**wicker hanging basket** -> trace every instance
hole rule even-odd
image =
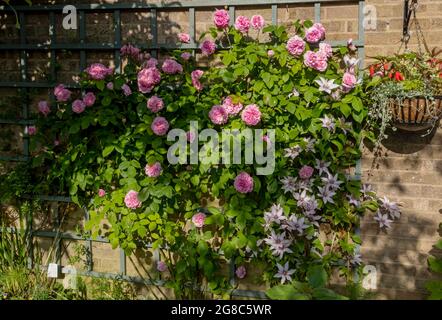
[[[400,129],[408,131],[417,131],[426,130],[432,128],[437,121],[442,117],[442,96],[436,96],[432,99],[423,97],[405,98],[403,99],[391,98],[389,102],[389,106],[393,116],[394,126]]]

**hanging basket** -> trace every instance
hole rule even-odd
[[[394,98],[389,99],[389,106],[393,116],[393,122],[395,127],[407,131],[417,131],[426,130],[432,128],[437,121],[442,117],[442,96],[436,96],[432,99],[423,97],[405,98],[402,99]]]

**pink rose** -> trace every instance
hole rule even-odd
[[[73,112],[78,114],[82,113],[85,109],[86,107],[85,103],[81,100],[77,99],[72,104],[72,110]]]
[[[223,104],[222,105],[229,115],[232,116],[236,115],[242,110],[243,106],[241,103],[234,104],[231,97],[229,96],[228,96],[223,100]]]
[[[304,54],[304,63],[306,66],[316,70],[322,72],[326,70],[328,66],[327,58],[325,54],[319,51],[318,52],[308,51]]]
[[[250,126],[254,126],[258,124],[261,120],[261,113],[257,105],[253,104],[246,106],[241,115],[242,120],[248,125]]]
[[[333,50],[330,44],[323,42],[319,44],[319,51],[323,53],[327,58],[331,58],[333,55]]]
[[[166,263],[163,261],[157,261],[157,271],[162,272],[168,271],[167,270],[168,268]]]
[[[312,167],[304,165],[300,170],[299,173],[300,178],[304,180],[308,179],[312,176],[314,169]]]
[[[142,204],[140,200],[139,202],[138,196],[138,192],[134,191],[135,190],[130,190],[126,195],[124,199],[125,204],[127,208],[134,209],[141,207]]]
[[[342,84],[344,88],[345,89],[349,91],[355,87],[357,83],[357,79],[355,75],[351,73],[347,72],[343,75],[343,77]]]
[[[125,96],[128,96],[132,94],[132,92],[130,88],[127,84],[123,84],[122,87],[121,87]]]
[[[105,77],[112,74],[113,72],[113,68],[108,68],[103,65],[104,64],[98,63],[94,63],[85,70],[93,80],[100,80],[105,79]]]
[[[322,34],[321,40],[324,40],[326,35],[326,30],[324,26],[320,23],[314,23],[313,26],[314,27],[318,29]]]
[[[181,65],[176,61],[172,59],[166,59],[163,64],[162,66],[162,70],[166,73],[169,74],[173,74],[182,73],[183,71],[183,69]]]
[[[54,146],[59,146],[60,145],[60,141],[57,139],[55,140],[54,141]]]
[[[194,225],[198,228],[202,228],[204,226],[206,215],[204,213],[200,212],[199,212],[192,217],[192,221]]]
[[[243,266],[241,266],[237,268],[235,272],[236,276],[240,279],[243,279],[246,275],[247,271],[246,273],[246,268]]]
[[[301,55],[304,52],[305,48],[305,41],[300,37],[296,35],[295,35],[288,40],[286,47],[290,54],[297,57]]]
[[[228,27],[229,25],[230,17],[228,11],[227,11],[223,9],[219,10],[217,8],[213,16],[213,20],[215,25],[218,29],[224,29]]]
[[[205,73],[201,70],[195,70],[191,72],[192,84],[194,86],[196,90],[201,91],[203,87],[199,80],[202,76]]]
[[[219,105],[214,105],[209,112],[209,117],[212,122],[212,123],[220,125],[227,123],[228,119],[228,114],[226,110],[223,106]]]
[[[138,74],[137,79],[139,91],[143,93],[148,93],[152,90],[155,85],[159,83],[161,79],[161,75],[159,71],[156,67],[151,67],[149,68],[145,68],[141,70]]]
[[[87,92],[83,98],[83,100],[84,104],[88,107],[92,106],[95,103],[96,99],[96,98],[93,92]]]
[[[267,144],[271,145],[271,141],[269,137],[267,135],[263,135],[265,136],[262,136],[262,141],[266,142]]]
[[[156,68],[158,64],[158,60],[155,58],[150,58],[146,61],[145,66],[148,68]]]
[[[203,55],[208,56],[212,55],[215,51],[216,49],[216,45],[213,41],[207,40],[206,40],[201,44],[200,48],[202,52]]]
[[[235,179],[234,182],[234,186],[237,191],[241,193],[249,193],[253,191],[254,183],[253,179],[249,174],[245,172],[241,172]]]
[[[126,56],[127,56],[135,60],[139,60],[140,62],[143,58],[143,54],[140,51],[140,49],[130,44],[126,45],[124,45],[120,50],[120,52],[123,57]]]
[[[105,190],[100,188],[98,191],[98,196],[100,197],[104,197],[106,194]]]
[[[246,33],[249,31],[250,25],[250,21],[247,17],[243,16],[239,16],[236,18],[235,25],[235,29],[241,32],[242,33]]]
[[[306,41],[312,44],[318,43],[322,38],[323,34],[320,29],[317,28],[313,26],[308,29],[307,29],[305,33],[305,37]]]
[[[162,168],[160,163],[158,162],[157,162],[152,165],[147,164],[145,167],[145,174],[149,177],[159,177],[162,172]]]
[[[183,43],[190,43],[190,41],[191,39],[189,34],[185,33],[179,33],[178,36],[180,42]]]
[[[28,129],[28,135],[31,136],[35,135],[37,132],[37,128],[34,126],[29,126]]]
[[[192,56],[192,54],[188,52],[184,52],[181,54],[181,58],[186,61],[188,61]]]
[[[162,136],[166,134],[168,132],[169,128],[169,124],[167,120],[163,117],[156,117],[153,121],[151,125],[151,128],[155,135]]]
[[[267,53],[268,57],[273,57],[275,53],[273,50],[268,50]]]
[[[39,112],[46,116],[50,113],[50,108],[47,101],[43,100],[38,103],[38,108]]]
[[[264,18],[260,15],[253,15],[251,19],[251,24],[254,29],[259,30],[263,28],[265,24],[265,22]]]
[[[191,131],[187,131],[186,133],[187,141],[192,142],[195,140],[195,133],[194,133]]]
[[[153,112],[155,113],[159,111],[164,108],[164,103],[162,99],[156,96],[152,96],[152,97],[148,99],[147,103],[147,107]]]
[[[69,100],[71,95],[71,91],[65,88],[63,84],[60,84],[54,88],[54,94],[58,102],[65,102]]]

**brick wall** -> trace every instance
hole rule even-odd
[[[371,218],[364,219],[362,225],[362,237],[364,241],[362,252],[364,262],[376,266],[378,273],[378,298],[401,298],[410,299],[423,298],[425,294],[423,288],[425,280],[431,276],[426,269],[426,259],[439,235],[437,229],[442,214],[442,130],[440,129],[433,135],[422,138],[418,135],[398,132],[385,141],[382,154],[373,167],[373,153],[368,147],[364,148],[363,169],[363,181],[373,183],[378,192],[403,203],[403,218],[387,233],[380,232]],[[377,14],[377,30],[366,30],[366,55],[370,62],[370,56],[395,53],[399,48],[402,32],[403,0],[366,0],[366,4],[375,6]],[[328,31],[328,40],[358,39],[358,7],[352,2],[322,4],[321,15],[322,21]],[[442,46],[442,0],[420,0],[418,16],[429,46]],[[121,13],[123,42],[149,44],[152,39],[149,13]],[[178,32],[188,32],[188,12],[181,10],[159,14],[159,43],[175,43]],[[87,28],[87,41],[113,41],[112,18],[110,14],[88,14],[86,18]],[[79,53],[74,51],[57,53],[57,80],[61,82],[71,82],[79,70]],[[94,271],[118,272],[118,251],[112,251],[107,244],[96,244],[94,248]],[[29,17],[25,24],[28,42],[35,43],[49,40],[47,15],[36,14]],[[278,10],[278,24],[285,24],[296,19],[314,19],[314,5],[279,5]],[[1,51],[0,56],[0,79],[7,81],[20,81],[18,52]],[[17,126],[2,126],[0,130],[0,153],[20,153],[20,140],[22,129]],[[28,77],[38,82],[48,78],[48,53],[34,52],[29,55]],[[0,116],[21,117],[21,110],[14,102],[17,90],[0,89]],[[14,27],[14,17],[0,12],[0,43],[19,42],[18,32]],[[196,14],[197,39],[211,25],[212,9],[197,9]],[[61,14],[56,14],[57,28],[57,42],[78,42],[78,32],[61,28]],[[270,22],[272,13],[268,6],[238,7],[237,14],[251,15],[259,12]],[[103,51],[87,55],[87,63],[100,61],[112,65],[113,53]],[[70,215],[64,227],[73,230],[75,225],[81,224],[81,211]],[[35,111],[36,102],[47,94],[46,90],[32,90],[31,95],[31,105]],[[73,243],[66,241],[63,262],[67,262],[67,257],[74,255]],[[142,259],[147,268],[151,268],[151,256]],[[128,273],[135,275],[134,267],[128,259]],[[411,48],[417,48],[416,39],[411,39]],[[244,283],[242,288],[258,288]],[[42,240],[42,245],[49,247],[48,240]],[[8,137],[7,143],[1,141],[1,136]],[[40,0],[33,0],[35,4],[48,2]],[[82,0],[74,3],[99,2]],[[54,1],[69,4],[73,1]]]

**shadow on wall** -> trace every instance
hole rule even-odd
[[[441,257],[441,252],[432,248],[440,236],[439,224],[442,220],[442,129],[435,129],[428,135],[424,136],[420,133],[414,133],[402,131],[390,132],[389,136],[378,150],[374,150],[372,146],[366,146],[368,150],[364,152],[363,169],[363,182],[372,184],[379,195],[384,195],[402,204],[402,218],[394,222],[388,232],[380,231],[372,216],[364,218],[361,225],[363,242],[362,253],[364,262],[376,266],[378,274],[378,292],[380,298],[399,299],[413,299],[426,297],[425,282],[436,277],[428,271],[427,258],[429,254]]]

